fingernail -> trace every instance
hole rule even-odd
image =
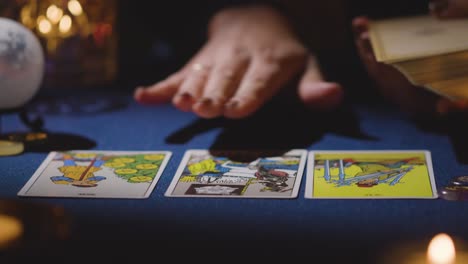
[[[365,40],[365,41],[370,40],[369,32],[365,31],[367,32],[363,32],[359,35],[360,39]]]
[[[198,105],[199,104],[203,107],[208,107],[212,105],[213,104],[213,100],[210,98],[202,98],[198,101]]]
[[[364,32],[366,32],[366,28],[364,26],[360,25],[357,25],[352,28],[354,35],[358,37]]]
[[[182,100],[187,101],[192,99],[193,98],[191,94],[187,92],[184,92],[177,95],[177,97],[181,99],[179,100]]]
[[[240,103],[236,100],[233,100],[229,101],[227,104],[226,102],[225,108],[229,110],[231,110],[237,108],[237,107],[239,104]]]

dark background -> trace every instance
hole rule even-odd
[[[44,117],[46,129],[53,133],[79,136],[91,140],[91,148],[112,150],[131,149],[151,150],[164,149],[173,151],[174,155],[150,198],[145,200],[65,199],[20,199],[15,195],[45,158],[48,149],[30,150],[22,155],[0,159],[1,196],[24,202],[41,202],[62,207],[71,215],[72,239],[68,241],[38,240],[36,234],[58,219],[26,209],[32,234],[31,247],[5,255],[6,264],[16,260],[78,263],[97,261],[135,263],[146,261],[157,262],[167,258],[172,262],[234,263],[253,262],[292,262],[382,264],[375,259],[393,253],[393,247],[415,240],[422,247],[437,232],[445,231],[463,239],[468,238],[466,203],[437,200],[305,200],[303,183],[297,199],[285,200],[227,199],[169,199],[163,196],[185,150],[195,148],[264,147],[322,149],[429,149],[432,154],[437,183],[440,188],[454,176],[465,174],[467,164],[466,115],[417,122],[372,98],[374,91],[355,53],[350,25],[351,18],[357,15],[380,17],[427,12],[427,1],[349,1],[344,3],[345,19],[338,22],[332,12],[323,13],[320,34],[313,34],[309,40],[306,36],[313,25],[296,23],[304,41],[313,45],[315,40],[338,34],[345,40],[339,45],[317,45],[317,53],[329,79],[342,82],[353,99],[372,102],[377,106],[347,105],[330,114],[310,112],[293,103],[275,99],[253,116],[244,120],[204,120],[177,110],[169,104],[151,108],[136,104],[127,93],[138,85],[156,82],[180,68],[206,40],[206,24],[213,13],[224,5],[225,1],[135,1],[121,0],[119,4],[118,26],[119,38],[119,75],[109,90],[80,93],[79,89],[54,93],[54,97],[46,98],[31,107]],[[292,4],[317,5],[319,1],[291,1],[282,5],[284,13],[299,21],[306,21],[316,15],[314,7],[293,8]],[[24,126],[14,114],[4,116],[5,131],[24,130]],[[96,104],[96,100],[115,100],[123,104]],[[66,147],[75,146],[78,140],[68,141]],[[120,97],[118,91],[124,91],[126,96]],[[64,104],[67,111],[59,111]]]

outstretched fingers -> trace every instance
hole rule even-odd
[[[186,76],[179,88],[177,92],[173,98],[172,102],[176,107],[182,111],[192,111],[193,106],[196,102],[201,96],[208,77],[210,73],[211,69],[211,62],[200,60],[200,62],[193,63],[186,66]]]
[[[234,95],[247,68],[250,60],[250,58],[244,49],[235,49],[229,51],[223,52],[217,57],[218,59],[210,73],[208,80],[206,82],[200,98],[194,103],[192,110],[198,115],[204,118],[215,118],[223,115],[225,105],[230,98]]]
[[[183,80],[183,75],[180,71],[170,76],[164,80],[147,87],[139,87],[135,90],[134,94],[134,98],[138,103],[145,104],[154,104],[165,103],[171,100],[171,99],[177,91],[179,87]]]
[[[236,119],[248,116],[255,112],[281,88],[285,83],[297,70],[302,64],[300,57],[288,56],[283,57],[280,53],[282,51],[274,51],[269,49],[265,49],[255,53],[251,62],[236,91],[225,106],[224,113],[225,117]],[[290,58],[284,61],[283,58]]]

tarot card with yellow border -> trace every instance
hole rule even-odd
[[[265,153],[261,154],[254,151],[226,150],[215,153],[211,150],[202,149],[187,150],[171,183],[164,196],[171,197],[190,197],[247,198],[266,198],[289,199],[297,197],[307,157],[307,149],[293,149],[283,152],[269,155]],[[243,158],[250,155],[250,159]]]
[[[319,198],[334,199],[433,199],[438,197],[434,178],[430,152],[425,150],[373,150],[371,151],[311,151],[308,155],[308,163],[305,198],[315,199]]]
[[[165,168],[172,154],[170,151],[109,151],[87,150],[71,150],[67,151],[50,152],[33,175],[18,193],[18,196],[47,197],[105,198],[128,198],[141,199],[149,197]]]

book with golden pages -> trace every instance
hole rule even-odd
[[[371,44],[377,61],[391,65],[395,67],[406,76],[411,83],[418,86],[422,86],[440,95],[453,100],[468,100],[468,18],[440,20],[429,15],[420,15],[422,16],[402,17],[371,21],[369,31]]]

